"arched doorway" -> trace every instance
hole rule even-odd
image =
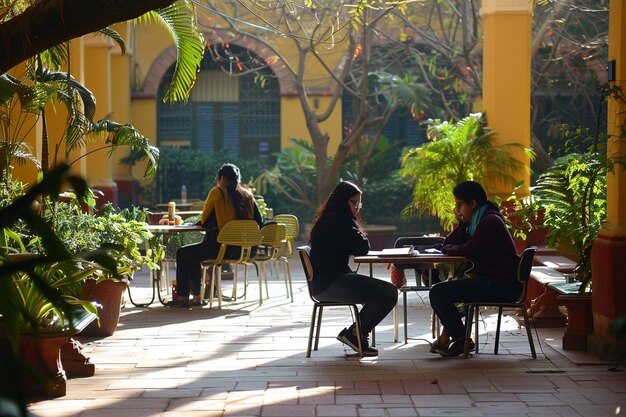
[[[246,72],[237,60],[243,57],[252,60],[261,59],[252,52],[234,45],[213,45],[203,58],[198,76],[187,103],[164,103],[163,98],[174,71],[173,64],[162,77],[157,96],[157,146],[162,147],[188,148],[204,152],[212,152],[227,148],[234,158],[255,158],[270,159],[272,154],[280,150],[280,97],[278,81],[272,70],[266,67],[258,73]]]

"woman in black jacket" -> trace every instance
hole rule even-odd
[[[358,224],[357,219],[359,211],[362,206],[362,192],[357,186],[350,182],[345,181],[338,184],[325,203],[321,206],[313,223],[310,238],[311,251],[310,255],[313,268],[312,291],[315,298],[320,301],[342,302],[364,304],[359,314],[362,334],[364,356],[376,356],[379,351],[369,346],[368,335],[387,315],[397,302],[397,290],[391,283],[353,272],[348,265],[350,256],[366,255],[370,248],[369,241]],[[354,323],[348,328],[344,328],[336,338],[358,352],[358,343],[356,335],[356,327]]]

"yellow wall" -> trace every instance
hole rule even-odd
[[[307,128],[303,111],[298,98],[293,96],[283,96],[281,99],[281,148],[292,146],[294,145],[288,140],[292,138],[299,139],[304,139],[311,141],[310,133]],[[334,154],[338,146],[342,136],[341,105],[341,101],[339,101],[334,112],[327,121],[321,124],[323,131],[328,132],[330,138],[329,145],[329,154]],[[320,109],[325,109],[330,99],[327,95],[319,97],[310,97],[310,104],[313,108],[316,100]]]
[[[110,40],[99,36],[91,35],[85,38],[85,86],[90,89],[97,99],[95,120],[101,120],[112,111],[111,72],[111,62],[110,51],[114,45]],[[86,145],[87,161],[88,182],[90,186],[98,187],[102,186],[109,187],[113,185],[112,176],[111,160],[108,156],[108,149],[102,149],[105,145],[102,139],[89,138]]]
[[[171,39],[164,28],[154,23],[148,24],[143,24],[138,25],[132,30],[135,37],[132,52],[132,59],[135,66],[134,71],[138,76],[139,86],[142,86],[149,71],[150,67],[162,52],[172,45]]]
[[[156,144],[156,100],[152,99],[136,99],[131,102],[132,123],[134,127],[146,137],[149,138],[152,144]],[[146,164],[143,162],[139,162],[132,168],[132,172],[135,178],[139,180],[143,178]]]

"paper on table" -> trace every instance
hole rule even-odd
[[[424,249],[423,252],[431,254],[441,254],[443,253],[439,250],[434,248],[427,248],[429,249]]]
[[[387,248],[380,251],[370,251],[367,255],[376,256],[380,256],[382,257],[387,256],[391,257],[396,256],[416,256],[420,253],[411,246],[407,247],[397,248]]]

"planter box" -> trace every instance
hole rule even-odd
[[[72,377],[79,373],[83,376],[92,376],[93,372],[89,375],[84,369],[78,369],[78,363],[70,364],[71,372],[67,374],[64,365],[62,351],[69,343],[70,337],[76,334],[95,319],[94,315],[81,309],[81,314],[74,323],[72,328],[49,328],[41,332],[37,336],[30,334],[20,334],[19,357],[15,357],[7,334],[2,326],[0,326],[0,356],[4,359],[3,368],[12,374],[6,377],[14,378],[27,400],[62,397],[66,394],[66,381],[68,376]],[[82,365],[86,364],[87,368],[93,370],[93,365],[82,355]],[[9,363],[12,359],[15,363]]]
[[[563,305],[567,308],[568,316],[567,324],[563,338],[563,350],[570,350],[587,351],[587,337],[593,333],[593,323],[592,300],[591,294],[581,295],[561,295],[557,297],[559,304]]]

